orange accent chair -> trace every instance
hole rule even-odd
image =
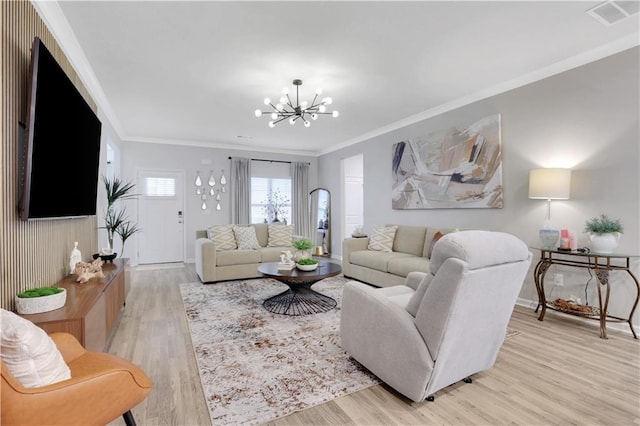
[[[38,388],[25,388],[12,376],[3,362],[1,366],[0,425],[104,425],[122,415],[128,426],[136,425],[130,410],[145,399],[152,387],[152,382],[140,368],[121,358],[106,353],[86,351],[72,335],[65,333],[53,333],[49,335],[54,341],[71,371],[71,379]]]

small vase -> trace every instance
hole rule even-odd
[[[589,239],[591,243],[591,250],[596,253],[601,253],[606,254],[613,253],[618,246],[621,235],[618,231],[617,233],[597,234],[589,233]]]
[[[542,248],[549,249],[553,250],[559,238],[560,233],[559,230],[550,228],[544,228],[539,230],[539,237],[542,244]]]

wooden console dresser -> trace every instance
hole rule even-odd
[[[76,283],[77,275],[70,275],[58,282],[56,286],[67,289],[67,297],[65,306],[56,310],[38,314],[20,315],[31,321],[49,333],[56,332],[66,332],[74,335],[87,350],[94,351],[100,351],[104,350],[112,329],[118,319],[126,300],[127,286],[126,271],[129,259],[118,259],[110,263],[105,263],[102,268],[105,278],[101,279],[94,278],[85,283]]]

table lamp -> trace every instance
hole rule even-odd
[[[543,247],[553,249],[559,237],[559,230],[553,226],[550,216],[551,202],[552,199],[569,199],[570,192],[571,172],[569,169],[550,168],[544,169],[534,169],[530,170],[529,179],[529,199],[547,199],[547,213],[546,218],[539,232],[539,236]]]

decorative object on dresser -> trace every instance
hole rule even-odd
[[[86,262],[77,262],[75,269],[75,273],[77,276],[77,282],[81,283],[85,283],[94,278],[103,278],[105,277],[102,271],[102,267],[104,262],[99,258],[90,263]]]
[[[530,170],[529,177],[529,199],[547,199],[547,212],[545,221],[539,231],[539,237],[544,248],[553,248],[556,244],[560,236],[560,231],[551,223],[551,200],[566,200],[570,198],[571,171],[568,169],[552,168],[544,168]]]
[[[46,312],[58,309],[65,305],[67,294],[65,288],[51,287],[41,287],[24,291],[15,297],[16,311],[20,314],[34,314]]]
[[[586,221],[584,230],[588,233],[588,236],[591,243],[591,251],[598,253],[613,253],[617,247],[623,231],[623,227],[618,219],[612,220],[606,214],[601,214],[600,216],[592,218]]]
[[[73,273],[75,272],[75,268],[77,263],[82,261],[82,255],[79,249],[78,248],[78,242],[76,241],[70,255],[70,264],[69,262],[70,272],[68,273]]]

